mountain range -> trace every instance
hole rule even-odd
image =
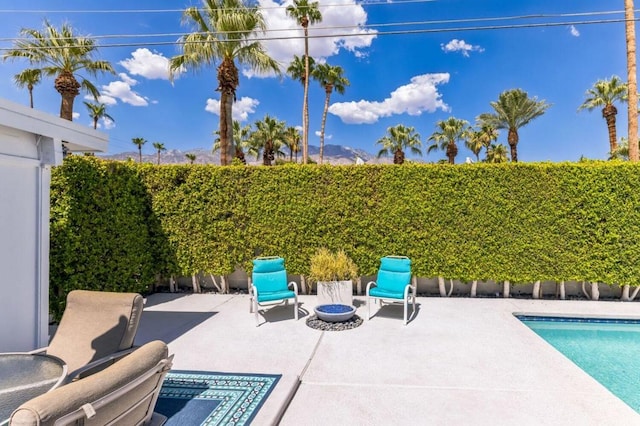
[[[340,145],[327,144],[324,148],[323,163],[337,165],[355,164],[359,157],[364,163],[379,164],[392,163],[392,157],[378,159],[376,155],[371,154],[363,150],[347,147]],[[210,149],[200,148],[196,148],[184,152],[176,149],[170,149],[160,153],[160,164],[185,164],[190,162],[185,155],[189,153],[196,156],[194,163],[199,164],[220,164],[219,152],[212,153]],[[113,154],[99,156],[102,158],[116,160],[138,159],[139,153],[135,151],[129,151]],[[317,162],[319,158],[319,147],[311,145],[309,147],[309,157]],[[158,161],[157,153],[151,154],[142,154],[142,162],[155,163]],[[254,165],[262,164],[262,158],[257,159],[253,156],[246,156],[247,164]],[[290,154],[285,150],[285,155],[284,159],[288,160]],[[302,155],[298,152],[298,161],[302,161]]]

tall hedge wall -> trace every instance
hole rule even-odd
[[[309,259],[318,247],[343,248],[355,260],[362,275],[374,274],[380,257],[389,254],[407,254],[413,261],[413,270],[417,276],[506,281],[525,283],[541,280],[583,280],[617,284],[640,284],[640,167],[631,164],[604,162],[573,163],[437,165],[415,164],[406,165],[235,167],[195,165],[159,166],[107,162],[88,157],[71,157],[55,171],[52,192],[52,288],[57,292],[79,286],[138,290],[154,282],[156,274],[189,274],[200,271],[229,275],[238,265],[250,269],[251,259],[259,255],[282,255],[291,274],[308,274]]]

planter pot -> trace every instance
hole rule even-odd
[[[355,307],[341,304],[324,304],[313,308],[318,318],[324,321],[331,322],[341,322],[346,321],[352,318],[355,313]]]
[[[331,304],[340,304],[349,306],[353,306],[353,284],[351,280],[346,281],[317,282],[317,299],[318,305]]]

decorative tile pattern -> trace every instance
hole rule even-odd
[[[156,411],[169,417],[167,424],[197,424],[209,426],[218,425],[246,425],[250,423],[277,383],[281,376],[277,375],[247,374],[230,374],[211,372],[183,371],[172,371],[166,376],[160,393]],[[201,410],[203,405],[209,408],[204,419],[194,417],[187,412],[176,411],[176,406],[185,411],[195,411],[196,406]],[[163,412],[163,405],[167,407],[172,406]]]

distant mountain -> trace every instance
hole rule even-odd
[[[389,163],[393,160],[390,158],[379,159],[374,155],[363,150],[337,145],[329,144],[324,147],[323,163],[328,164],[340,165],[347,164],[355,164],[358,157],[366,163],[378,164],[379,163]],[[160,158],[160,164],[185,164],[190,162],[184,154],[191,153],[196,155],[195,164],[219,164],[219,153],[211,153],[210,149],[199,148],[183,151],[175,149],[170,149],[161,153]],[[131,151],[107,155],[101,155],[102,158],[114,160],[123,160],[131,159],[137,162],[139,153],[136,151]],[[317,162],[319,158],[319,147],[311,145],[309,147],[309,157]],[[157,154],[142,154],[142,161],[148,163],[157,163]],[[247,158],[248,164],[255,165],[262,164],[262,159],[256,160],[253,156]],[[285,149],[285,160],[289,158],[288,150]],[[298,153],[298,161],[301,161],[301,153]]]

